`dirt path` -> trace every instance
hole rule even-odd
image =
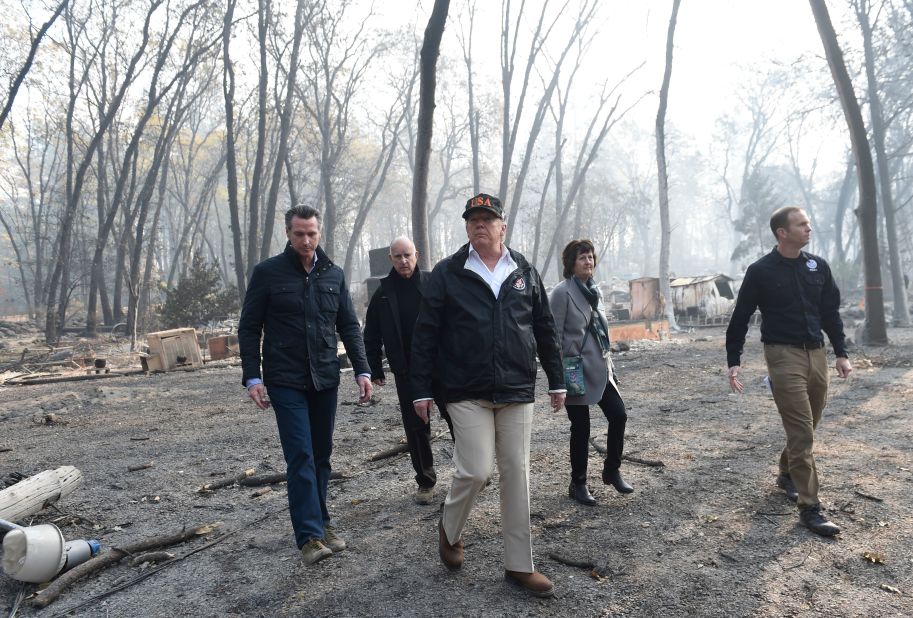
[[[783,435],[773,403],[760,379],[765,375],[755,332],[745,354],[746,393],[730,395],[725,378],[722,328],[682,335],[669,342],[639,344],[615,357],[629,414],[627,454],[664,462],[664,468],[625,463],[622,471],[637,491],[625,498],[601,486],[599,454],[591,452],[590,480],[600,504],[588,509],[565,497],[569,478],[567,417],[550,414],[542,387],[532,445],[532,508],[536,565],[557,583],[556,599],[532,600],[503,584],[497,480],[482,493],[466,530],[466,564],[459,573],[449,574],[436,558],[437,507],[412,504],[412,474],[407,455],[367,464],[370,455],[393,445],[402,436],[393,385],[380,390],[378,406],[357,408],[351,374],[342,377],[333,468],[345,477],[331,483],[330,509],[350,549],[307,570],[299,564],[287,516],[284,484],[256,499],[251,488],[226,488],[206,496],[195,489],[216,476],[255,467],[259,473],[284,470],[273,417],[257,411],[245,400],[238,367],[210,367],[196,372],[0,389],[0,450],[0,475],[29,474],[69,463],[85,472],[85,484],[58,507],[98,526],[60,521],[66,538],[97,536],[106,548],[190,525],[221,521],[226,532],[267,515],[265,520],[132,586],[74,612],[71,616],[574,616],[913,616],[913,426],[908,409],[913,398],[913,331],[891,331],[896,347],[852,353],[858,368],[848,382],[833,380],[830,401],[818,433],[817,458],[824,502],[844,533],[837,539],[821,539],[798,526],[796,514],[773,483]],[[124,563],[78,583],[45,611],[23,604],[21,616],[53,616],[141,573]],[[434,443],[441,489],[449,487],[451,442],[446,434]],[[587,570],[559,564],[548,553],[600,564],[607,577],[595,580]],[[0,574],[0,612],[8,613],[19,585]],[[605,420],[593,416],[594,434],[604,441]],[[63,422],[49,426],[36,421],[51,411]],[[864,560],[865,551],[884,554],[884,565]],[[58,519],[62,514],[46,509],[35,523]],[[128,473],[128,466],[153,461],[153,468]],[[198,541],[173,550],[179,554],[204,542]],[[446,428],[437,417],[432,429]]]

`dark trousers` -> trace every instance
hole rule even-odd
[[[623,400],[611,384],[607,384],[601,400],[597,404],[602,410],[608,422],[607,441],[607,453],[603,470],[616,470],[620,467],[623,450],[625,428],[627,416]],[[586,482],[590,431],[589,405],[567,405],[566,409],[571,425],[570,450],[571,472],[572,481],[578,484]]]
[[[272,386],[267,389],[275,412],[280,439],[287,467],[289,510],[297,544],[300,549],[311,539],[323,537],[325,528],[330,519],[326,506],[327,488],[331,470],[330,462],[337,397],[337,388],[318,391]]]
[[[405,432],[411,460],[414,469],[416,473],[415,479],[418,485],[423,488],[433,487],[436,483],[436,477],[430,443],[430,417],[428,423],[423,423],[415,411],[408,373],[395,376],[396,389],[399,402],[403,426]],[[446,409],[441,401],[435,400],[442,414],[446,415]],[[450,425],[449,418],[445,417]]]

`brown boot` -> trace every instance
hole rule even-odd
[[[505,580],[509,583],[521,587],[533,595],[539,597],[550,597],[554,595],[554,585],[547,577],[538,572],[529,573],[505,570]]]
[[[457,570],[461,568],[464,560],[464,544],[462,539],[453,544],[450,544],[445,533],[441,517],[439,520],[439,554],[442,561],[447,568],[451,570]]]

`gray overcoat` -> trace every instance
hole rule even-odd
[[[599,402],[608,383],[618,392],[618,387],[614,380],[611,355],[603,356],[599,343],[592,332],[586,339],[584,350],[580,349],[591,314],[591,308],[583,293],[572,278],[567,278],[555,286],[549,298],[549,305],[555,320],[556,328],[561,344],[563,356],[583,355],[585,394],[580,396],[566,398],[566,405],[592,405]],[[601,292],[598,314],[608,332],[608,324],[602,309]]]

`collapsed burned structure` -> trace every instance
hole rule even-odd
[[[727,319],[735,300],[732,278],[722,274],[675,278],[670,282],[674,312],[683,322],[718,323]],[[654,277],[644,277],[629,281],[631,302],[630,319],[660,319],[664,312],[664,307],[659,288],[659,279]]]

